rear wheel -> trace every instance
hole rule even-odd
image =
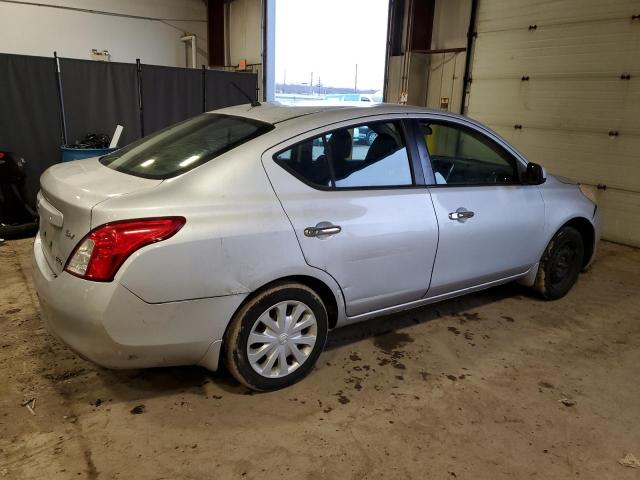
[[[328,331],[328,318],[326,309],[321,299],[311,288],[298,283],[288,282],[277,284],[259,293],[245,304],[236,314],[225,336],[225,362],[228,369],[239,382],[252,389],[262,391],[273,390],[286,387],[305,377],[311,370],[324,347]]]
[[[563,297],[572,287],[575,283],[583,264],[584,252],[584,244],[581,234],[574,228],[566,226],[560,229],[549,243],[541,259],[534,287],[536,291],[540,293],[542,297],[548,300],[553,300]]]

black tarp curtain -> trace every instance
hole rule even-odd
[[[59,58],[60,73],[67,130],[67,142],[71,143],[89,133],[105,133],[111,136],[117,124],[124,125],[124,130],[118,146],[123,146],[140,137],[142,120],[145,135],[202,112],[248,102],[247,98],[234,87],[233,82],[251,98],[255,98],[257,77],[251,73],[193,69],[147,65],[141,64],[140,72],[143,115],[140,119],[136,64],[104,62]],[[30,201],[34,203],[39,184],[39,177],[45,169],[61,160],[62,128],[56,76],[55,58],[5,54],[0,54],[0,150],[15,152],[27,160],[27,189]]]

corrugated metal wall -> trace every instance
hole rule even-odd
[[[640,247],[640,17],[640,1],[634,0],[480,0],[478,12],[467,114],[487,124],[519,148],[530,160],[544,165],[550,172],[570,177],[593,186],[605,218],[604,235],[606,239]],[[597,184],[606,185],[606,189],[595,189]]]

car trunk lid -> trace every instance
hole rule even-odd
[[[40,217],[40,233],[43,252],[49,266],[57,275],[62,271],[71,252],[78,243],[91,229],[91,214],[93,207],[107,199],[122,196],[154,187],[160,184],[162,180],[152,180],[125,174],[101,165],[98,158],[58,164],[48,169],[41,177],[41,189],[38,195],[38,210]]]

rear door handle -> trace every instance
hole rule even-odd
[[[329,222],[320,222],[314,227],[308,227],[304,229],[304,235],[307,237],[320,237],[338,234],[341,232],[341,226],[334,225]]]
[[[450,220],[456,220],[462,223],[471,218],[475,216],[473,211],[469,211],[465,208],[464,207],[460,207],[454,212],[449,213],[448,215]]]

